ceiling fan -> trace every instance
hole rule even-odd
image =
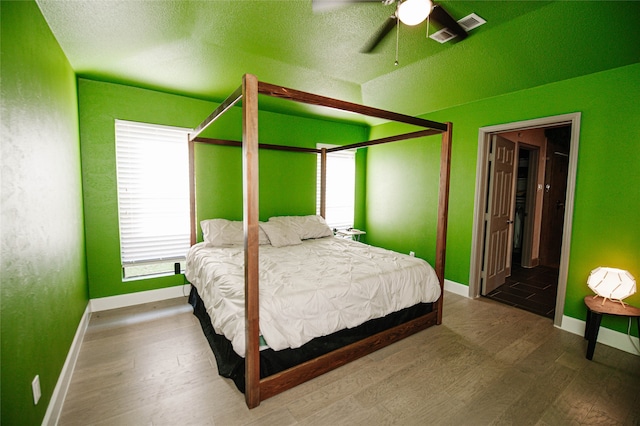
[[[372,2],[381,3],[386,6],[396,3],[396,9],[387,19],[374,35],[370,39],[360,52],[365,53],[372,53],[381,42],[398,24],[398,22],[411,26],[419,24],[423,22],[428,18],[443,28],[445,28],[459,41],[467,37],[468,33],[441,5],[435,4],[430,0],[313,0],[313,6],[314,10],[320,10],[351,3]]]

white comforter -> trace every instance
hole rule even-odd
[[[420,302],[435,302],[441,294],[438,279],[432,267],[425,260],[340,238],[328,237],[314,240],[305,240],[302,244],[277,248],[270,245],[261,245],[259,254],[260,280],[260,332],[269,347],[275,350],[299,347],[314,338],[359,325],[368,320],[381,317]],[[205,305],[215,330],[231,341],[234,349],[241,357],[245,355],[244,288],[244,257],[243,246],[213,247],[202,242],[193,246],[187,256],[186,277],[196,288]]]

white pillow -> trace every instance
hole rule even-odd
[[[244,236],[243,221],[232,221],[224,219],[209,219],[200,222],[204,241],[211,245],[215,246],[244,245]],[[269,239],[261,228],[259,231],[259,244],[262,245],[269,244]]]
[[[293,245],[298,245],[302,243],[296,232],[291,228],[279,223],[268,222],[266,223],[261,223],[260,226],[267,235],[272,246],[277,247],[281,247]]]
[[[269,219],[269,223],[277,223],[295,231],[301,240],[310,239],[323,238],[321,237],[333,236],[333,232],[322,217],[318,215],[308,215],[306,216],[286,216],[272,217]]]

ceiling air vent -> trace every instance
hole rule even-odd
[[[448,29],[444,28],[430,35],[429,37],[436,41],[440,43],[444,43],[456,37],[456,34],[452,32]]]
[[[473,13],[459,20],[458,19],[458,23],[467,31],[474,29],[486,23],[486,20]]]
[[[478,27],[486,23],[485,20],[474,13],[473,13],[457,21],[461,25],[465,31],[469,31]],[[456,37],[456,34],[447,29],[448,28],[444,28],[430,35],[429,37],[441,43],[447,42]]]

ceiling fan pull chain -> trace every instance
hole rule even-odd
[[[399,52],[398,54],[399,48],[399,39],[400,27],[400,23],[398,22],[396,26],[396,53],[394,66],[398,66],[399,62],[398,60]]]
[[[426,34],[426,38],[429,38],[429,34],[430,20],[430,13],[427,17]]]

